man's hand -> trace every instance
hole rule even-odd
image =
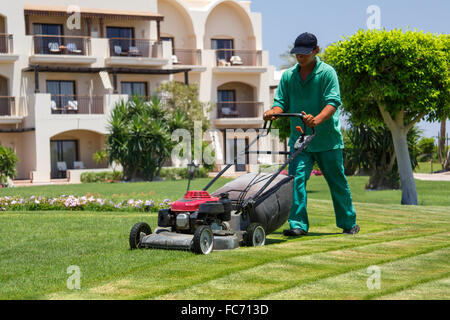
[[[311,128],[315,127],[321,123],[330,119],[336,111],[336,107],[335,107],[331,105],[327,105],[321,112],[320,114],[315,117],[310,114],[306,114],[303,110],[302,113],[304,115],[304,119],[303,119],[306,125],[310,128]]]
[[[265,122],[266,121],[274,120],[277,118],[273,115],[276,114],[283,113],[283,110],[279,107],[275,107],[271,109],[266,111],[264,114],[263,118]]]

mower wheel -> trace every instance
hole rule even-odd
[[[214,235],[211,228],[210,227],[206,225],[202,225],[197,228],[194,234],[193,240],[193,244],[192,248],[195,253],[200,254],[208,254],[212,251],[214,243]]]
[[[245,241],[245,245],[250,246],[264,246],[266,238],[266,236],[265,231],[262,225],[258,223],[251,223],[247,230],[247,232],[244,237]]]
[[[129,239],[130,247],[133,251],[133,249],[142,248],[141,241],[142,237],[148,235],[152,233],[152,231],[150,227],[147,223],[141,222],[139,222],[134,225],[131,229]]]

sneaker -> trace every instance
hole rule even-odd
[[[343,232],[345,234],[355,234],[359,233],[360,229],[359,225],[355,225],[352,229],[344,229]]]
[[[295,228],[293,229],[287,229],[283,231],[283,235],[288,236],[298,236],[307,235],[307,232],[300,228]]]

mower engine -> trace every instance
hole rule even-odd
[[[206,191],[188,191],[185,195],[183,199],[174,202],[169,209],[163,209],[158,212],[158,226],[162,228],[171,228],[172,232],[185,233],[193,234],[198,227],[202,225],[206,225],[210,226],[212,230],[227,230],[227,221],[231,220],[232,205],[227,193],[221,194],[220,197],[213,197]]]

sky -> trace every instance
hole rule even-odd
[[[284,61],[278,56],[286,51],[289,45],[293,43],[298,35],[306,31],[315,34],[318,39],[319,46],[323,48],[332,43],[341,40],[343,36],[349,36],[353,34],[359,29],[368,29],[367,23],[373,23],[373,11],[367,13],[368,6],[374,5],[379,8],[380,16],[380,26],[388,30],[398,28],[414,30],[416,29],[434,33],[450,33],[450,0],[322,0],[318,1],[284,0],[252,0],[251,8],[253,12],[260,12],[262,16],[263,49],[269,51],[270,63],[278,68]],[[419,126],[424,136],[431,137],[437,136],[439,129],[439,123],[430,124],[425,122],[420,122]],[[447,131],[450,131],[450,121],[447,121]]]

